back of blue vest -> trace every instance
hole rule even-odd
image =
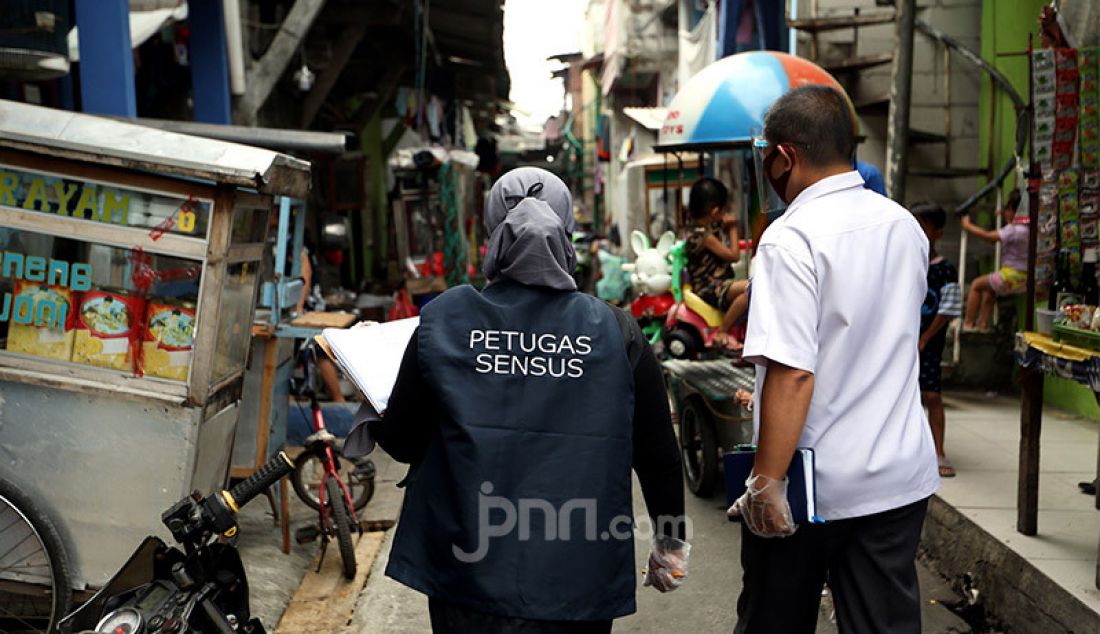
[[[633,376],[620,328],[610,307],[589,295],[498,283],[479,293],[469,286],[449,290],[424,308],[419,333],[420,367],[442,403],[436,433],[422,462],[413,469],[386,574],[433,597],[492,613],[537,620],[606,620],[635,611],[631,487],[633,404]]]

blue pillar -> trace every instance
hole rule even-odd
[[[76,0],[75,4],[80,48],[80,84],[82,105],[84,112],[135,117],[137,113],[132,50],[129,23],[129,0]]]
[[[58,106],[62,109],[71,111],[75,110],[75,101],[74,88],[72,74],[70,73],[55,80],[57,88],[59,101]]]
[[[190,57],[192,76],[194,111],[194,120],[205,123],[231,124],[231,110],[229,86],[228,65],[223,9],[221,0],[188,0],[190,35]]]

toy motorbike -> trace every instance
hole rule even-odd
[[[676,359],[694,359],[711,344],[720,327],[724,317],[723,312],[708,303],[692,291],[691,284],[684,284],[682,280],[687,261],[684,242],[680,241],[673,246],[670,252],[672,263],[671,288],[674,304],[667,314],[664,326],[663,340],[669,355]],[[747,253],[751,248],[751,241],[741,241],[742,253]],[[733,332],[735,336],[743,339],[744,333]]]

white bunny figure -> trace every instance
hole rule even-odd
[[[651,247],[647,236],[640,231],[636,230],[631,233],[631,244],[636,257],[635,263],[623,264],[623,270],[632,272],[631,279],[632,287],[636,293],[654,296],[669,292],[672,284],[672,267],[668,257],[675,240],[675,235],[670,231],[663,233],[655,247]]]

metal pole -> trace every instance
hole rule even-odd
[[[793,56],[797,56],[797,29],[791,27],[789,30],[788,53]],[[798,14],[798,8],[799,0],[787,0],[788,14],[789,23],[797,22]]]
[[[999,187],[996,191],[994,217],[995,215],[995,229],[999,232],[1003,225],[1002,216],[1000,212],[1003,207],[1003,190]],[[999,241],[994,244],[994,271],[999,271],[1001,267],[1002,249],[1002,243]],[[992,325],[995,327],[999,325],[999,308],[995,307],[992,317]]]
[[[908,151],[910,108],[912,81],[915,11],[915,0],[900,0],[897,4],[897,21],[888,124],[888,130],[886,186],[888,195],[897,202],[904,203],[906,174],[908,169]]]
[[[1036,296],[1037,290],[1036,267],[1039,224],[1038,220],[1039,198],[1039,187],[1041,176],[1040,169],[1035,157],[1035,150],[1034,143],[1028,143],[1028,192],[1029,230],[1028,257],[1028,272],[1026,290],[1026,298],[1025,330],[1030,331],[1034,330]],[[1025,115],[1029,120],[1033,117],[1034,109],[1034,85],[1032,55],[1032,36],[1029,35],[1028,46],[1028,82],[1029,100]],[[1060,250],[1060,231],[1055,233],[1058,240]]]
[[[670,220],[670,211],[669,207],[670,200],[668,171],[669,169],[667,152],[662,152],[663,163],[662,176],[662,186],[663,214],[666,222]],[[677,219],[674,226],[680,221]],[[677,231],[680,228],[676,227]]]

